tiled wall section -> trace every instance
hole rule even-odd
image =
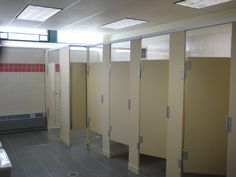
[[[59,64],[55,64],[55,70],[56,72],[60,72],[60,65]]]
[[[16,64],[8,63],[0,63],[0,72],[45,72],[45,64],[24,64],[14,63]]]
[[[45,72],[44,51],[40,49],[9,48],[3,48],[2,53],[0,59],[0,96],[0,115],[10,115],[30,113],[45,112]]]

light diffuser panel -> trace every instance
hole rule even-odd
[[[61,9],[60,9],[45,7],[30,5],[28,5],[19,15],[17,18],[18,19],[23,20],[36,21],[43,22],[45,21],[49,18],[61,11]]]
[[[183,0],[175,2],[175,4],[184,6],[194,8],[199,9],[207,7],[216,5],[231,1],[233,0]]]
[[[122,29],[133,26],[137,25],[148,22],[144,20],[131,19],[125,18],[127,19],[124,19],[114,22],[101,26],[100,28],[113,29]]]

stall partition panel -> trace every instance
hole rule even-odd
[[[128,107],[129,93],[129,62],[112,62],[112,66],[110,80],[110,124],[112,127],[111,136],[111,140],[113,140],[120,143],[128,145],[129,143],[129,133],[128,129],[129,125],[129,111]]]
[[[169,60],[156,60],[154,61],[143,61],[142,63],[143,69],[141,77],[141,92],[140,115],[140,134],[143,139],[141,146],[140,153],[148,155],[162,158],[166,158],[166,149],[167,131],[166,108],[168,101],[168,70]]]
[[[102,98],[103,78],[103,63],[92,63],[90,64],[89,65],[88,84],[88,116],[89,126],[90,130],[94,131],[100,134],[102,134],[102,130],[103,126],[102,125],[103,121],[102,114]]]
[[[48,67],[48,85],[48,97],[49,95],[48,102],[48,108],[47,112],[48,118],[48,128],[51,129],[56,127],[56,118],[55,111],[56,113],[55,107],[56,109],[55,100],[55,64],[53,63],[49,63],[47,67]]]
[[[191,173],[205,174],[222,175],[226,175],[226,165],[227,143],[227,135],[225,127],[225,122],[229,109],[229,93],[230,59],[226,58],[192,58],[192,68],[188,73],[186,82],[185,103],[185,132],[184,149],[188,154],[187,159],[184,163],[184,172]]]
[[[71,77],[70,75],[71,83],[71,120],[72,118],[71,123],[72,123],[71,128],[73,129],[86,128],[86,104],[87,106],[86,93],[87,84],[86,77],[86,67],[87,67],[86,63],[71,63],[70,66]]]

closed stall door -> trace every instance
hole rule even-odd
[[[129,112],[128,108],[129,90],[129,62],[112,62],[112,67],[110,79],[110,125],[112,126],[111,139],[117,142],[128,145],[129,141],[129,133],[128,129],[129,125]]]
[[[166,142],[167,130],[166,109],[168,98],[168,60],[156,60],[154,61],[143,61],[142,66],[143,64],[143,69],[141,77],[141,93],[140,116],[140,134],[143,138],[143,141],[141,145],[141,153],[147,155],[164,158],[166,158]]]
[[[230,63],[230,59],[226,58],[192,58],[192,68],[188,73],[186,82],[185,99],[185,119],[184,150],[189,153],[187,159],[184,163],[184,172],[187,173],[207,174],[218,175],[226,175],[227,135],[225,127],[225,122],[229,109],[229,83]]]

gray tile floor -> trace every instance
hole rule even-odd
[[[70,172],[75,172],[72,176],[75,177],[77,171],[80,177],[165,177],[165,160],[143,155],[140,156],[140,167],[141,173],[140,175],[136,175],[128,170],[128,147],[111,141],[111,148],[112,158],[110,159],[103,156],[101,152],[102,141],[101,136],[95,134],[91,134],[91,146],[88,148],[85,144],[85,131],[80,131],[76,130],[71,132],[71,141],[72,145],[70,148],[61,143],[58,137],[59,133],[58,129],[50,132],[44,131],[31,132],[23,133],[0,135],[0,140],[7,152],[13,166],[11,177],[68,177]],[[184,177],[200,177],[199,175],[186,174]],[[203,175],[202,177],[211,177]]]

